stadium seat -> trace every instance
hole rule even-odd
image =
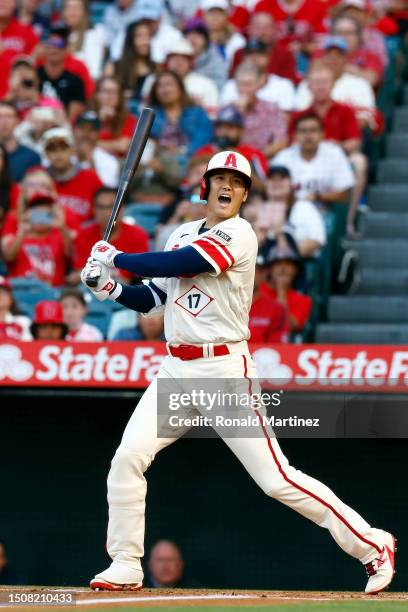
[[[328,344],[394,344],[400,345],[408,344],[408,325],[399,323],[390,324],[368,323],[334,323],[323,323],[318,326],[316,333],[315,340],[317,343]]]
[[[408,321],[408,297],[392,296],[387,296],[386,308],[384,308],[384,295],[374,296],[354,296],[332,296],[329,305],[329,318],[330,322],[350,322],[363,323],[378,322],[403,323]]]
[[[407,189],[405,185],[401,184],[377,184],[379,185],[374,185],[369,188],[368,199],[370,208],[374,210],[385,210],[388,212],[407,212],[408,208],[407,193]]]
[[[127,204],[124,217],[128,222],[132,222],[139,225],[145,229],[150,236],[153,235],[163,208],[161,204],[155,203],[143,204],[135,203]]]
[[[86,322],[95,326],[100,330],[105,337],[106,337],[112,313],[112,302],[108,300],[102,302],[98,302],[97,300],[93,300],[88,306],[88,313],[86,317]]]
[[[32,318],[36,304],[41,301],[46,300],[57,300],[59,296],[59,290],[35,278],[27,277],[20,277],[18,278],[9,279],[13,287],[13,294],[18,306],[23,313]]]
[[[407,163],[405,159],[399,158],[389,158],[379,161],[377,179],[379,183],[390,183],[407,184],[408,180]]]

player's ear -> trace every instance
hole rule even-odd
[[[246,189],[244,194],[242,202],[245,203],[248,197],[248,189]]]

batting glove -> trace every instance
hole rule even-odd
[[[97,242],[92,248],[91,253],[91,257],[95,260],[100,262],[109,268],[115,268],[114,260],[115,256],[123,252],[118,250],[113,246],[107,242],[102,240]]]
[[[81,272],[81,281],[91,292],[95,296],[98,301],[105,301],[106,299],[115,300],[122,293],[122,285],[115,280],[111,278],[109,269],[105,265],[98,262],[91,258],[89,258],[86,265]],[[91,279],[97,282],[95,287],[88,286],[87,281]]]

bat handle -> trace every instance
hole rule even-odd
[[[97,278],[90,278],[86,280],[86,285],[91,288],[95,288],[97,286],[98,280]]]

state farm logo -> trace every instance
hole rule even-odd
[[[16,382],[26,381],[32,377],[34,373],[34,368],[32,364],[22,358],[22,352],[17,346],[7,345],[0,346],[0,380],[8,378]]]
[[[268,381],[274,384],[284,385],[291,381],[293,377],[293,370],[288,366],[282,363],[281,362],[281,355],[277,350],[266,348],[262,348],[253,352],[252,356],[257,366],[258,378],[265,381]]]

